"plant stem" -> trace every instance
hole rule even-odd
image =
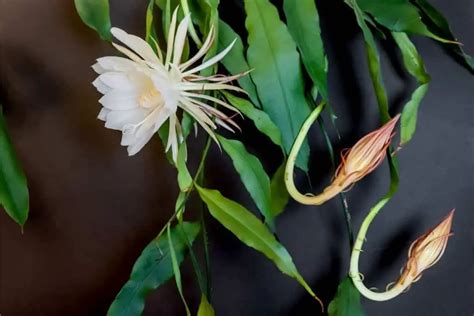
[[[347,200],[344,193],[342,192],[338,195],[341,203],[342,209],[346,224],[346,228],[347,230],[350,249],[352,249],[354,242],[354,236],[352,226],[351,215],[348,206]],[[326,145],[329,153],[332,167],[334,173],[336,171],[335,158],[333,146],[329,136],[326,130],[323,117],[319,116],[318,118],[318,122],[321,131],[325,140]]]
[[[171,224],[176,218],[185,205],[190,196],[191,193],[194,189],[194,184],[200,176],[203,171],[204,166],[210,146],[211,140],[209,136],[206,141],[206,143],[202,153],[200,162],[192,183],[189,189],[186,193],[185,197],[178,207],[176,207],[175,211],[165,224],[159,233],[157,237],[158,238],[163,234],[166,229],[167,225]]]
[[[387,150],[387,154],[390,170],[391,179],[389,191],[386,194],[369,212],[365,218],[362,224],[356,239],[355,244],[352,250],[350,265],[349,275],[352,279],[355,286],[361,294],[370,299],[377,301],[383,301],[391,299],[400,294],[414,281],[409,279],[402,283],[398,283],[389,290],[381,293],[373,292],[365,286],[360,276],[359,267],[359,260],[365,238],[370,225],[378,213],[393,196],[397,190],[399,181],[396,166],[395,158],[390,156],[391,150],[389,147]]]

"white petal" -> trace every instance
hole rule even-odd
[[[96,78],[92,83],[92,84],[100,93],[105,94],[111,91],[112,90],[111,87],[110,87],[105,84],[98,78]]]
[[[213,25],[211,28],[207,37],[204,43],[198,52],[190,59],[186,62],[181,65],[180,69],[183,71],[194,63],[206,54],[209,49],[211,48],[215,34],[215,30]]]
[[[235,133],[235,131],[227,124],[222,120],[218,118],[216,118],[216,123],[221,126],[223,127],[229,131],[233,133]]]
[[[152,87],[152,80],[142,73],[137,71],[125,73],[126,72],[107,72],[103,74],[98,77],[104,84],[112,88],[122,90],[133,90],[138,92],[142,92],[147,90]]]
[[[118,90],[113,90],[103,96],[99,101],[103,106],[109,109],[114,110],[128,110],[133,109],[139,107],[138,100],[139,95],[132,93],[122,91]]]
[[[236,40],[234,40],[228,47],[218,54],[208,60],[202,64],[188,71],[183,73],[184,76],[198,72],[204,69],[209,67],[218,62],[225,57],[225,56],[232,48]]]
[[[178,142],[176,130],[176,126],[177,120],[176,115],[172,115],[170,116],[169,125],[169,134],[165,151],[168,151],[171,146],[172,152],[172,157],[174,162],[176,163],[177,161],[178,146]]]
[[[138,66],[136,63],[128,59],[123,57],[113,56],[105,56],[107,57],[102,57],[98,59],[97,60],[98,66],[102,69],[109,71],[123,71],[123,72],[136,70]]]
[[[100,74],[106,71],[99,63],[95,63],[92,67],[92,68],[96,73]]]
[[[245,93],[245,90],[244,90],[240,88],[229,84],[217,83],[211,83],[201,82],[203,83],[195,82],[184,82],[179,84],[179,89],[183,91],[195,91],[216,90],[230,90]]]
[[[181,102],[180,106],[191,115],[192,115],[194,119],[200,123],[202,125],[204,124],[213,128],[214,129],[217,127],[207,115],[206,112],[203,111],[197,106],[185,99],[180,101]]]
[[[113,43],[112,44],[115,48],[133,61],[139,64],[143,64],[144,62],[140,57],[133,52],[127,48],[117,44]]]
[[[149,44],[138,36],[132,35],[118,28],[114,27],[111,30],[112,35],[133,50],[145,60],[156,63],[160,63],[160,61]]]
[[[127,147],[127,151],[129,156],[132,156],[139,152],[148,142],[154,134],[154,130],[150,129],[145,134],[138,138],[135,138],[133,143],[132,143]],[[125,137],[125,133],[124,136],[122,137]]]
[[[169,70],[169,64],[171,60],[174,43],[174,40],[176,28],[176,22],[177,18],[178,6],[173,13],[170,25],[168,36],[167,48],[165,64],[165,68]]]
[[[174,43],[173,56],[173,64],[177,66],[180,63],[185,43],[188,28],[190,20],[190,16],[188,13],[180,23],[177,29],[176,35]]]
[[[116,111],[112,111],[107,114],[105,127],[108,128],[118,130],[123,130],[124,126],[128,124],[137,124],[144,120],[148,113],[145,109],[141,108],[135,108],[137,109],[130,110]]]
[[[110,113],[111,110],[110,110],[106,108],[102,108],[99,113],[97,117],[100,120],[105,121],[106,119],[107,114]]]
[[[200,94],[187,92],[183,92],[182,95],[188,98],[195,99],[195,98],[199,99],[203,99],[208,100],[212,102],[216,103],[235,112],[240,114],[240,111],[234,107],[223,101],[217,98],[209,96],[204,94]]]

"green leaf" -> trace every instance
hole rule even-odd
[[[26,177],[22,169],[8,134],[6,123],[4,119],[2,106],[0,104],[0,203],[11,218],[22,227],[25,223],[28,217],[29,211],[29,195]]]
[[[415,77],[420,85],[417,88],[412,94],[411,99],[406,104],[403,109],[401,119],[401,145],[403,145],[410,141],[416,131],[417,115],[419,106],[428,89],[430,78],[429,74],[426,72],[422,58],[418,53],[414,45],[405,33],[401,33],[393,32],[392,35],[400,50],[401,51],[405,67],[411,75]]]
[[[189,308],[184,296],[182,287],[181,276],[179,265],[178,261],[177,260],[176,252],[174,248],[173,239],[171,235],[170,225],[168,225],[167,228],[167,232],[168,244],[170,252],[172,265],[176,283],[179,294],[184,305],[186,311],[186,315],[189,316],[191,315]]]
[[[222,196],[219,191],[206,189],[196,185],[200,198],[205,202],[211,215],[246,245],[262,253],[273,262],[281,272],[297,280],[315,299],[319,300],[300,274],[299,273],[290,255],[284,246],[276,240],[274,236],[268,228],[258,218],[245,208],[239,204]]]
[[[261,213],[265,217],[265,221],[273,231],[274,229],[274,220],[271,209],[270,190],[270,180],[261,163],[257,157],[249,153],[241,142],[237,140],[230,140],[221,136],[217,136],[222,147],[232,160],[234,166],[240,176],[242,182],[251,196]]]
[[[295,44],[284,23],[280,20],[277,9],[267,0],[245,0],[245,9],[247,14],[246,25],[249,34],[248,39],[249,47],[247,53],[247,58],[250,66],[255,69],[250,73],[255,84],[264,110],[281,130],[284,150],[289,153],[299,130],[311,110],[305,98],[304,85],[299,56]],[[305,141],[297,160],[297,166],[305,171],[308,170],[309,149],[308,142]]]
[[[379,108],[379,110],[382,122],[386,122],[390,119],[387,93],[386,92],[383,81],[380,63],[380,59],[377,47],[372,33],[365,21],[366,17],[358,5],[358,1],[354,0],[348,0],[348,2],[352,7],[355,13],[357,22],[363,33],[367,54],[369,69],[372,81]]]
[[[179,147],[178,151],[177,162],[176,166],[178,171],[178,183],[179,187],[182,192],[186,192],[191,188],[193,179],[192,178],[186,165],[187,153],[187,147],[185,142],[183,142]]]
[[[286,163],[286,159],[275,173],[272,178],[270,188],[271,186],[271,209],[273,217],[276,217],[283,212],[285,207],[289,200],[289,194],[286,188],[284,177]]]
[[[441,13],[426,0],[414,0],[414,1],[422,11],[424,20],[425,20],[429,29],[431,29],[442,37],[452,41],[456,41],[456,38],[452,32],[448,22]],[[474,59],[470,56],[464,52],[461,44],[456,44],[448,43],[443,45],[454,54],[455,58],[459,60],[471,73],[474,73]]]
[[[208,301],[205,295],[202,295],[201,297],[201,301],[198,309],[197,316],[214,316],[215,314],[215,312],[213,308],[209,302]]]
[[[232,105],[240,111],[247,117],[254,122],[257,129],[265,135],[269,137],[274,144],[282,148],[281,134],[278,128],[265,112],[262,111],[253,106],[253,104],[246,100],[238,97],[232,94],[227,92],[223,92],[224,95],[231,105]]]
[[[382,1],[376,0],[357,0],[357,3],[361,10],[371,14],[377,22],[383,25],[392,31],[399,32],[405,32],[413,34],[417,34],[426,36],[443,41],[443,39],[431,32],[422,21],[421,15],[417,7],[407,0],[386,0]]]
[[[249,71],[250,67],[247,62],[244,55],[244,47],[240,36],[227,24],[221,20],[219,20],[219,26],[218,43],[220,51],[227,47],[235,40],[236,40],[232,49],[221,61],[221,62],[231,75],[235,75]],[[238,79],[239,84],[248,94],[253,104],[260,108],[261,106],[258,97],[256,88],[249,74]]]
[[[202,34],[206,35],[209,33],[211,26],[218,27],[218,11],[219,0],[195,0],[189,2],[191,9],[193,21],[198,25],[200,30]]]
[[[110,16],[109,11],[109,0],[74,0],[75,6],[78,13],[84,23],[91,28],[97,31],[100,37],[104,40],[111,40],[112,37],[110,32],[111,26]]]
[[[138,316],[142,314],[147,296],[151,291],[156,289],[167,281],[174,275],[173,266],[169,244],[167,236],[161,236],[152,241],[143,251],[133,267],[130,279],[122,288],[107,312],[107,316]],[[183,261],[187,248],[185,237],[192,242],[196,237],[199,231],[199,223],[194,223],[184,222],[171,229],[170,233],[176,257],[176,261],[178,265]]]
[[[350,278],[347,277],[339,284],[336,296],[331,302],[328,307],[328,312],[329,316],[364,316],[365,314],[362,308],[360,301],[360,294],[354,286]]]
[[[305,67],[309,75],[324,100],[328,100],[327,67],[327,61],[324,50],[324,45],[321,36],[321,31],[319,23],[319,17],[316,5],[314,0],[284,0],[284,9],[287,20],[288,28],[299,49]]]

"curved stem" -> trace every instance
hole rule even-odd
[[[293,177],[295,162],[299,151],[305,139],[310,128],[322,111],[325,105],[324,101],[317,107],[316,107],[303,124],[296,138],[289,155],[285,169],[285,182],[287,190],[292,198],[303,204],[310,205],[319,205],[331,198],[340,193],[341,189],[335,186],[331,186],[326,189],[320,194],[316,196],[305,195],[299,192],[295,185]]]
[[[349,275],[352,279],[355,286],[362,295],[369,299],[377,301],[384,301],[392,299],[403,292],[413,281],[413,277],[409,275],[402,282],[398,282],[390,289],[384,292],[375,292],[367,288],[364,284],[359,271],[359,263],[360,255],[369,227],[376,216],[379,212],[392,197],[398,188],[398,176],[394,159],[390,154],[390,149],[386,149],[389,151],[387,156],[389,161],[391,180],[389,191],[374,207],[373,206],[365,218],[358,233],[351,255]]]

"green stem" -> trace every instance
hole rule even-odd
[[[209,302],[211,303],[212,301],[212,282],[211,265],[209,247],[209,242],[206,224],[205,222],[205,218],[204,205],[201,209],[201,211],[200,220],[202,229],[202,233],[204,252],[205,264],[206,262],[205,269],[207,279],[206,296]]]
[[[200,214],[200,221],[202,229],[202,237],[204,252],[205,265],[206,283],[206,287],[205,291],[208,301],[211,302],[212,300],[212,281],[210,256],[209,252],[209,248],[208,244],[209,244],[208,236],[205,219],[205,203],[201,201]],[[197,180],[197,182],[200,186],[203,185],[204,177],[203,178],[205,168],[205,164],[203,162],[202,167],[200,164],[200,176]],[[206,155],[209,148],[211,142],[211,138],[209,136],[204,150]]]
[[[345,220],[349,243],[350,249],[352,249],[354,242],[354,236],[352,226],[351,215],[348,206],[347,200],[344,193],[342,192],[338,195],[341,203],[343,213]],[[333,172],[336,170],[334,150],[329,136],[326,130],[323,117],[319,117],[318,122],[319,126],[325,140],[326,145],[329,153]],[[337,128],[335,126],[336,130],[337,132]]]
[[[393,196],[397,190],[399,181],[396,166],[395,158],[390,155],[390,149],[387,149],[388,153],[387,155],[390,169],[391,181],[389,190],[385,196],[373,207],[371,209],[365,218],[362,224],[356,239],[355,244],[352,250],[349,275],[352,279],[355,286],[361,294],[370,299],[377,301],[383,301],[391,299],[400,294],[411,284],[413,280],[406,280],[403,283],[399,282],[389,290],[384,292],[373,292],[365,286],[360,276],[359,267],[359,259],[366,236],[368,230],[373,220],[379,212]]]
[[[200,176],[203,171],[204,166],[210,146],[211,141],[210,137],[208,137],[204,148],[198,168],[194,177],[191,185],[188,191],[187,191],[183,200],[175,210],[175,211],[165,224],[159,233],[157,237],[158,238],[163,234],[166,229],[167,225],[171,224],[173,222],[184,207],[190,196],[190,195],[194,189],[194,185],[197,180]]]
[[[307,134],[310,128],[314,122],[318,117],[322,111],[326,103],[322,103],[317,107],[316,107],[303,124],[294,142],[288,157],[287,163],[285,167],[285,175],[284,177],[287,190],[291,197],[300,203],[308,205],[319,205],[323,203],[327,200],[327,196],[332,195],[332,196],[337,195],[337,191],[335,194],[332,190],[326,190],[321,194],[317,196],[309,196],[305,194],[300,193],[296,187],[294,181],[293,177],[295,164],[298,153]]]

